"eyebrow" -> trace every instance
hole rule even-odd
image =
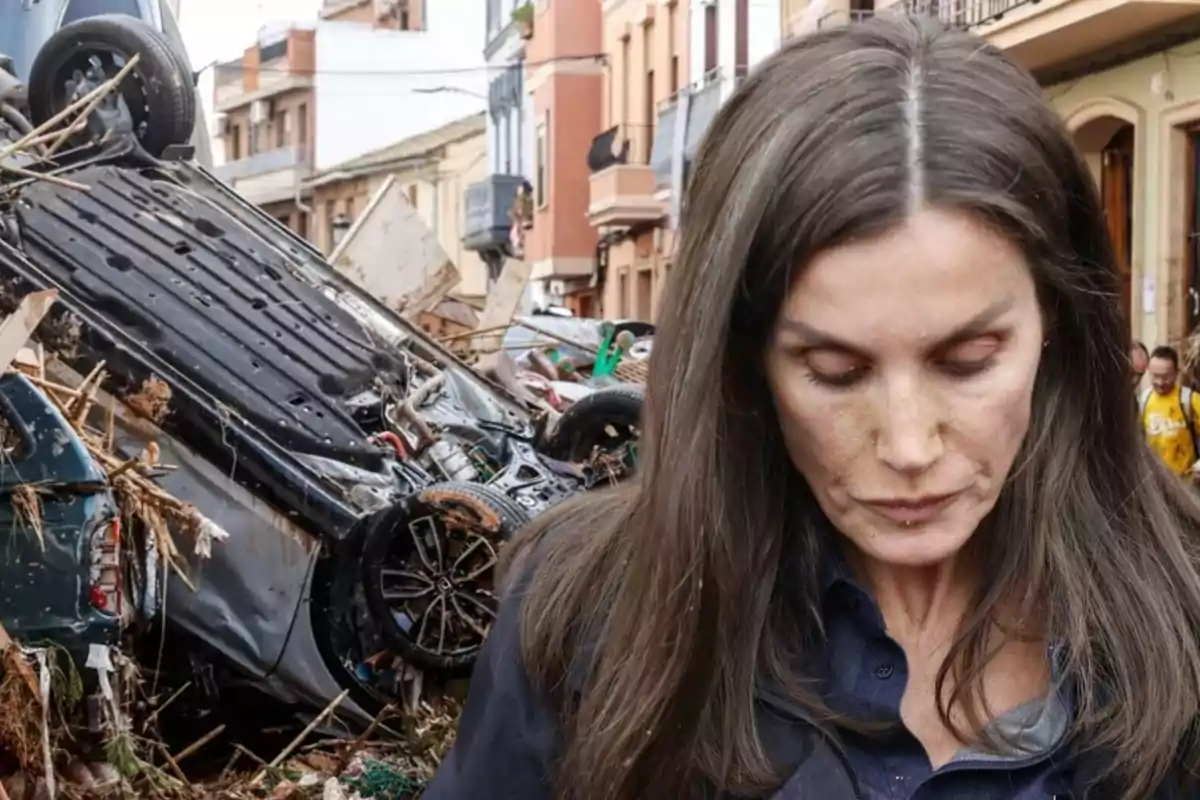
[[[1015,303],[1015,296],[1008,295],[990,305],[970,319],[956,328],[936,344],[934,349],[949,347],[969,340],[986,333],[996,320],[1012,309]],[[784,317],[780,323],[780,328],[803,337],[810,349],[833,350],[853,355],[866,356],[862,348],[836,336],[797,320]]]

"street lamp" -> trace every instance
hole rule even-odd
[[[426,94],[449,93],[453,93],[462,94],[484,100],[489,98],[485,95],[465,88],[454,86],[436,86],[434,87],[418,87],[411,90],[414,93]]]

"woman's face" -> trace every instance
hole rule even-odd
[[[960,213],[926,210],[886,235],[830,249],[806,264],[786,298],[766,352],[766,371],[789,454],[830,521],[868,558],[897,565],[924,566],[947,560],[961,549],[994,505],[1028,429],[1033,389],[1043,345],[1043,325],[1030,268],[1021,252],[1001,236]]]

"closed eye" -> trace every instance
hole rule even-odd
[[[969,377],[980,374],[992,366],[996,356],[1003,344],[1003,338],[997,335],[985,335],[957,344],[937,359],[936,364],[944,373],[957,377]]]
[[[814,348],[803,352],[802,359],[808,371],[808,377],[816,383],[830,387],[841,388],[850,386],[866,374],[869,367],[862,359],[854,355],[836,350]]]

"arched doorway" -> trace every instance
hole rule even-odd
[[[1089,166],[1098,185],[1110,236],[1115,251],[1120,279],[1119,289],[1121,309],[1128,323],[1132,324],[1132,282],[1134,157],[1135,126],[1121,119],[1110,116],[1102,116],[1083,125],[1075,133],[1077,144]]]

